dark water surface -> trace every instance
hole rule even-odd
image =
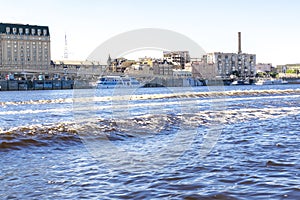
[[[100,92],[84,90],[0,92],[0,199],[300,199],[300,90],[297,85],[281,85],[279,86],[244,86],[216,88],[198,87],[189,91],[185,88],[144,88],[129,92],[106,90]],[[89,97],[92,92],[94,99],[83,100],[79,97]]]

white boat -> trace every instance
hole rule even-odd
[[[288,82],[288,81],[280,79],[260,79],[254,84],[257,85],[274,85],[287,84]]]
[[[246,81],[242,80],[235,80],[237,81],[233,81],[230,85],[250,85],[249,81],[244,80]]]
[[[98,80],[96,84],[97,84],[97,88],[127,88],[132,87],[137,88],[142,86],[134,77],[122,76],[103,76]]]

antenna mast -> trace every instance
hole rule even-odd
[[[64,59],[68,59],[68,54],[67,41],[67,37],[65,32],[65,40],[64,53]]]

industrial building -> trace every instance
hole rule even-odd
[[[229,53],[215,52],[213,53],[208,53],[205,60],[207,64],[210,64],[214,66],[214,67],[217,71],[218,76],[222,77],[223,78],[227,78],[231,76],[229,75],[235,75],[239,77],[254,77],[255,75],[255,71],[256,55],[254,54],[238,53]]]
[[[256,55],[254,54],[242,53],[241,48],[241,34],[239,31],[238,36],[238,53],[229,53],[217,52],[209,53],[203,56],[200,61],[192,61],[192,68],[193,76],[202,78],[207,79],[211,79],[220,78],[225,80],[234,77],[237,79],[244,79],[254,78],[256,72],[255,68],[256,64]]]

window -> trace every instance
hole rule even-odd
[[[25,34],[28,35],[29,35],[29,28],[25,28]]]
[[[10,34],[10,27],[6,27],[6,33],[9,34]]]
[[[19,34],[22,35],[23,33],[23,28],[19,28]]]
[[[37,33],[40,37],[41,33],[41,29],[38,29],[37,32]]]
[[[34,35],[35,35],[35,29],[31,29],[31,34]]]
[[[13,30],[13,34],[16,34],[17,32],[17,28],[14,27]]]
[[[47,29],[43,29],[43,35],[46,36],[47,34]]]

